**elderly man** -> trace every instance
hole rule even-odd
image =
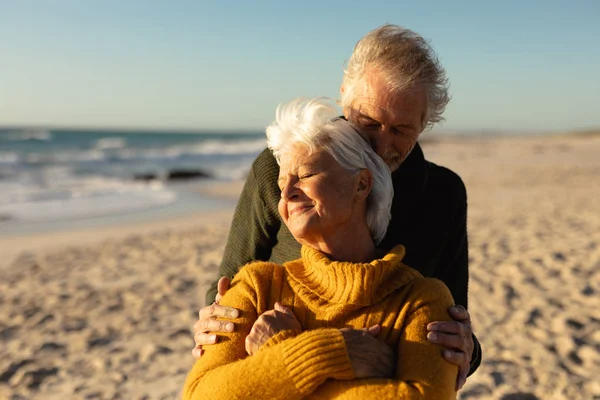
[[[457,305],[449,310],[455,322],[435,322],[428,325],[428,339],[445,347],[443,358],[460,366],[457,389],[461,388],[469,374],[477,368],[481,359],[480,346],[472,332],[467,306],[468,272],[468,253],[466,223],[467,210],[466,189],[460,177],[450,170],[427,161],[417,141],[421,133],[443,119],[442,114],[449,100],[447,78],[432,49],[422,37],[407,29],[397,26],[385,25],[369,33],[358,42],[347,65],[341,87],[341,103],[345,117],[369,138],[373,147],[391,169],[394,191],[391,222],[380,248],[386,252],[399,243],[406,247],[405,263],[428,277],[438,278],[448,286]],[[280,263],[300,258],[300,247],[281,220],[277,208],[281,194],[277,184],[279,168],[271,152],[266,149],[254,162],[236,210],[220,270],[219,292],[223,293],[240,267],[253,260],[267,260]],[[217,332],[233,331],[233,323],[215,317],[237,315],[237,311],[214,304],[202,309],[195,330],[196,347],[192,353],[197,357],[201,356],[202,347],[217,342]],[[207,304],[213,303],[217,294],[216,281],[207,295]]]

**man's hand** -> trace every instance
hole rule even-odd
[[[443,357],[449,362],[459,366],[459,372],[456,385],[456,391],[460,390],[465,384],[467,375],[470,369],[470,362],[474,346],[470,316],[466,309],[461,305],[457,305],[452,307],[448,310],[451,316],[456,321],[437,321],[428,324],[427,329],[429,332],[427,338],[432,342],[440,345],[446,348],[443,352]]]
[[[393,350],[389,346],[374,337],[382,330],[378,324],[361,330],[346,328],[341,329],[355,376],[357,379],[364,378],[391,378],[393,374],[394,360]]]
[[[232,332],[234,329],[234,323],[227,321],[218,321],[216,317],[235,318],[239,316],[239,310],[229,307],[221,306],[218,304],[222,297],[229,288],[231,280],[227,277],[221,277],[218,283],[218,292],[215,301],[212,305],[204,307],[199,311],[199,320],[193,325],[195,345],[196,345],[192,351],[192,355],[197,359],[201,357],[203,350],[202,346],[216,343],[218,338],[216,334],[207,332]]]
[[[289,308],[285,307],[278,302],[276,302],[273,310],[270,310],[260,315],[253,325],[249,334],[245,340],[245,348],[248,354],[252,355],[256,354],[261,347],[272,337],[278,333],[285,330],[291,330],[302,331],[302,327],[293,313]]]

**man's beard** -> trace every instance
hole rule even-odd
[[[414,148],[416,144],[416,141],[411,148],[403,155],[398,152],[394,150],[388,151],[381,156],[384,161],[389,168],[392,173],[400,167],[400,166],[406,159]]]

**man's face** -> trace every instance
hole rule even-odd
[[[382,76],[374,71],[366,74],[354,90],[354,99],[352,105],[344,111],[346,118],[365,134],[369,139],[375,151],[381,156],[392,171],[396,170],[406,158],[415,145],[420,134],[425,129],[425,117],[427,109],[427,95],[424,88],[415,88],[397,93],[390,93]]]

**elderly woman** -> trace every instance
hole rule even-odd
[[[379,254],[376,246],[384,237],[390,217],[390,208],[393,192],[389,168],[347,121],[335,118],[336,110],[318,99],[306,102],[296,101],[277,109],[276,121],[267,128],[268,144],[280,165],[279,184],[281,191],[279,213],[292,234],[302,245],[301,258],[281,265],[265,262],[252,263],[241,269],[220,303],[241,311],[235,320],[235,330],[227,334],[216,344],[207,348],[188,376],[184,391],[184,399],[274,398],[289,399],[311,396],[318,398],[414,398],[439,399],[454,398],[458,367],[441,358],[442,347],[427,340],[427,324],[432,321],[451,321],[447,309],[454,304],[448,288],[439,280],[426,278],[402,263],[405,248],[399,245],[386,254]],[[362,350],[369,341],[378,341],[381,351],[373,359]]]

